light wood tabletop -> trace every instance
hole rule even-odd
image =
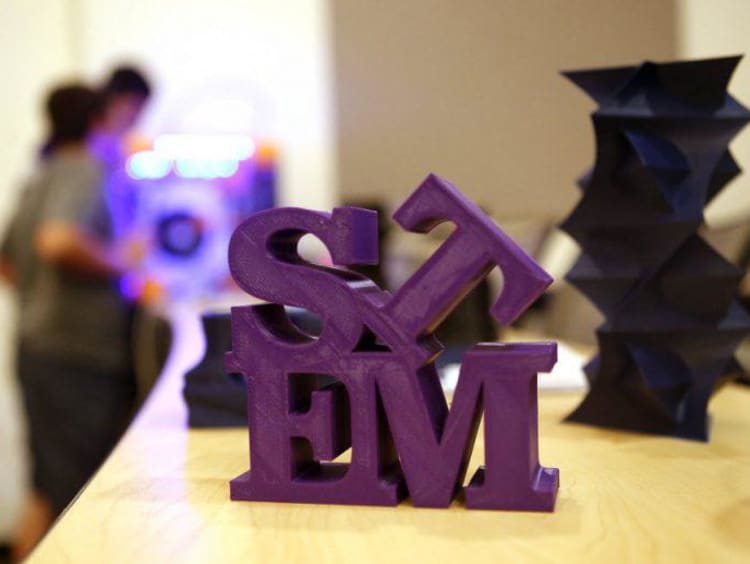
[[[180,394],[182,369],[173,363],[163,376],[141,413],[106,463],[31,556],[29,562],[217,562],[528,562],[750,562],[750,389],[729,385],[712,400],[713,430],[710,444],[603,430],[559,422],[579,402],[580,394],[544,394],[539,398],[541,463],[560,468],[561,484],[556,511],[551,514],[467,510],[457,502],[448,510],[413,508],[408,501],[395,508],[230,502],[228,481],[249,468],[247,430],[189,430],[186,426],[186,411]],[[481,459],[481,435],[467,476]]]

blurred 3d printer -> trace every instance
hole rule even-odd
[[[172,351],[172,338],[186,316],[201,315],[206,351],[203,360],[187,375],[185,393],[191,420],[217,422],[212,404],[220,403],[219,414],[243,410],[244,405],[232,406],[245,395],[241,379],[226,375],[221,364],[224,350],[229,350],[228,304],[238,300],[238,292],[229,275],[226,256],[229,239],[235,227],[252,213],[274,206],[277,188],[276,147],[241,134],[162,134],[149,143],[141,141],[134,143],[123,169],[113,177],[108,191],[117,235],[142,256],[138,268],[121,279],[121,290],[124,295],[143,304],[134,322],[135,366],[141,402],[145,398]]]

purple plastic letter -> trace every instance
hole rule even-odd
[[[232,308],[233,351],[227,355],[227,369],[247,376],[251,470],[231,482],[232,499],[325,503],[394,505],[408,492],[416,506],[445,507],[461,489],[480,419],[484,411],[485,463],[466,489],[466,507],[552,511],[558,484],[558,470],[542,468],[538,463],[537,436],[536,374],[552,368],[557,354],[554,342],[517,345],[480,344],[466,354],[450,410],[432,362],[441,348],[431,332],[493,267],[499,266],[505,279],[501,296],[491,311],[498,321],[507,324],[523,312],[552,282],[548,275],[472,203],[447,182],[431,174],[393,216],[406,229],[425,233],[441,222],[452,221],[457,229],[393,297],[362,276],[347,271],[306,263],[295,250],[300,237],[311,232],[327,246],[335,264],[342,266],[377,262],[375,213],[356,208],[338,208],[331,214],[289,208],[258,212],[237,229],[230,244],[229,261],[233,276],[242,289],[271,303],[265,305]],[[315,339],[294,327],[280,304],[302,307],[320,315],[325,328]],[[351,446],[351,463],[328,463]]]

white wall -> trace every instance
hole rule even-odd
[[[140,62],[155,81],[156,94],[139,128],[150,134],[183,130],[196,124],[207,130],[218,127],[199,115],[211,100],[225,100],[235,107],[250,102],[251,117],[246,110],[239,121],[252,128],[251,134],[269,138],[277,143],[281,152],[282,203],[324,209],[332,205],[336,189],[327,3],[323,0],[165,0],[142,2],[127,0],[71,0],[74,13],[76,59],[82,70],[93,79],[103,77],[113,64],[123,61]]]
[[[0,221],[2,225],[13,208],[12,203],[21,181],[29,167],[31,153],[40,141],[43,129],[41,110],[45,92],[54,82],[72,77],[74,68],[69,45],[69,20],[66,0],[3,0],[0,4],[0,21],[3,29],[0,35],[0,66],[4,74],[3,88],[0,88],[0,187]]]
[[[740,63],[730,85],[730,91],[745,107],[750,107],[750,2],[743,0],[676,0],[678,54],[685,58],[702,58],[745,53],[745,57]],[[734,156],[745,172],[726,188],[705,212],[710,226],[719,226],[750,221],[750,125],[740,133],[731,146]]]
[[[13,210],[21,181],[29,167],[30,159],[41,138],[42,126],[39,109],[45,91],[53,81],[69,77],[73,69],[69,45],[67,4],[65,0],[3,0],[0,4],[0,66],[4,74],[3,86],[0,90],[0,187],[0,233]],[[0,285],[0,396],[0,542],[9,535],[19,508],[23,491],[26,459],[23,444],[19,401],[13,367],[12,323],[14,314],[12,297],[9,288]]]
[[[339,123],[339,175],[343,195],[353,199],[379,199],[398,205],[431,170],[446,177],[498,218],[559,220],[572,210],[580,196],[574,180],[594,161],[594,142],[589,115],[596,104],[560,74],[560,70],[637,63],[644,59],[669,60],[675,55],[673,2],[646,0],[613,1],[591,0],[329,0],[333,6]]]

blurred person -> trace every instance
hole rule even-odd
[[[151,88],[144,74],[135,68],[127,65],[115,68],[100,89],[104,104],[100,121],[96,130],[89,140],[89,145],[94,153],[108,168],[115,169],[122,168],[125,157],[124,139],[127,134],[133,127],[141,114],[151,94]]]
[[[121,248],[126,249],[134,261],[144,258],[153,243],[150,231],[144,231],[136,222],[139,203],[137,183],[126,173],[126,161],[132,147],[128,147],[130,136],[150,97],[152,90],[148,79],[142,71],[131,65],[121,65],[114,68],[99,88],[104,103],[101,117],[95,130],[88,140],[88,147],[103,166],[106,199],[110,210],[114,236]],[[132,311],[131,324],[132,349],[137,357],[136,362],[137,408],[141,405],[154,385],[166,353],[160,349],[156,359],[151,358],[152,349],[150,343],[168,341],[169,329],[168,324],[147,307],[152,297],[160,295],[159,285],[144,278],[142,273],[131,273],[129,279],[123,282],[123,287],[130,297],[138,300]],[[150,346],[142,346],[146,340]]]
[[[100,89],[103,100],[102,114],[97,127],[88,140],[89,149],[103,165],[107,199],[112,214],[113,228],[118,238],[136,236],[132,231],[137,205],[137,198],[133,184],[125,173],[125,164],[127,155],[126,138],[140,116],[151,94],[151,88],[144,74],[133,66],[120,66],[113,70]]]
[[[77,84],[55,89],[48,98],[46,107],[50,130],[47,153],[24,190],[20,204],[2,246],[3,274],[13,282],[17,290],[20,312],[18,335],[18,375],[27,417],[32,465],[33,495],[29,498],[16,541],[17,557],[25,555],[90,478],[118,440],[131,415],[135,391],[128,340],[130,327],[129,307],[117,290],[118,279],[126,270],[125,258],[114,243],[111,217],[105,200],[102,164],[94,157],[87,144],[93,132],[107,120],[101,94]]]

